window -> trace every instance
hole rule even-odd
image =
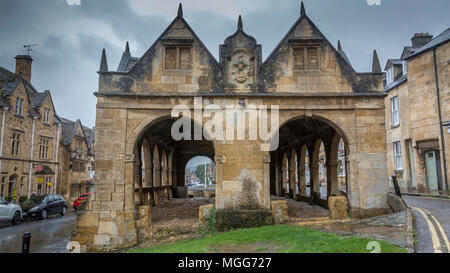
[[[394,148],[395,166],[395,170],[402,170],[402,158],[401,147],[401,143],[399,142],[394,142]]]
[[[188,70],[192,69],[192,55],[191,51],[192,51],[190,46],[169,46],[165,48],[165,69],[168,70]]]
[[[319,48],[317,47],[293,47],[293,63],[294,69],[309,69],[307,70],[319,69]]]
[[[24,100],[21,98],[16,98],[15,113],[17,115],[22,116],[23,114],[23,104]]]
[[[393,67],[391,67],[387,70],[387,74],[386,77],[387,75],[386,81],[387,79],[387,84],[389,84],[393,82],[394,80],[394,71]]]
[[[0,197],[4,198],[2,197],[4,197],[4,193],[6,185],[6,177],[2,177],[1,189],[0,193]]]
[[[39,151],[39,155],[40,159],[49,159],[49,140],[44,138],[41,138],[40,141]]]
[[[24,187],[24,183],[25,177],[21,177],[21,181],[19,195],[22,196],[23,194]]]
[[[407,75],[407,65],[405,59],[403,62],[402,60],[402,65],[403,75]]]
[[[399,119],[399,109],[398,96],[396,96],[391,99],[392,118],[392,125],[394,126],[398,126],[400,122]]]
[[[50,109],[46,108],[44,110],[44,123],[49,124],[50,116]]]
[[[38,184],[37,189],[37,194],[38,196],[42,194],[42,184]]]
[[[21,133],[19,133],[15,132],[14,134],[13,132],[12,142],[12,146],[11,155],[16,156],[18,156],[20,152],[21,137]]]

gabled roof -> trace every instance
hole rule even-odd
[[[448,42],[450,39],[450,28],[448,28],[440,34],[431,40],[430,42],[414,52],[414,53],[410,55],[406,58],[404,59],[409,59],[419,55],[427,51],[437,47],[442,44]]]
[[[39,107],[41,107],[45,100],[47,96],[51,96],[50,91],[39,92],[34,88],[32,84],[22,78],[21,76],[11,72],[4,68],[0,67],[0,88],[3,94],[0,98],[0,106],[7,107],[11,107],[7,100],[7,97],[11,96],[20,84],[21,83],[23,84],[25,91],[27,95],[29,104],[28,108],[28,112],[32,117],[36,117],[41,118],[41,115],[39,111]]]
[[[400,59],[388,59],[384,70],[386,71],[389,67],[391,65],[402,65],[402,60]]]
[[[317,36],[317,37],[314,38],[323,39],[324,43],[328,43],[330,47],[334,50],[336,54],[342,58],[353,72],[356,72],[351,65],[344,51],[341,50],[340,52],[330,43],[326,37],[305,13],[302,12],[300,17],[299,18],[289,30],[282,39],[263,63],[263,65],[268,62],[270,61],[270,60],[288,39],[302,21],[305,20],[310,24],[314,31]]]
[[[169,25],[152,45],[144,54],[141,58],[134,58],[134,60],[132,56],[127,64],[127,67],[132,66],[127,72],[132,73],[142,61],[145,61],[146,57],[151,56],[153,51],[154,51],[157,44],[166,36],[169,31],[173,26],[173,25],[179,21],[186,26],[186,28],[192,35],[194,39],[207,54],[209,58],[213,63],[213,64],[218,66],[219,64],[215,58],[194,31],[188,23],[183,17],[182,9],[180,3],[180,7],[177,16]]]
[[[95,127],[91,129],[85,126],[83,126],[80,120],[72,121],[68,119],[60,117],[57,117],[61,120],[62,124],[62,130],[61,143],[67,150],[71,151],[70,146],[70,145],[76,135],[76,133],[79,126],[82,130],[84,139],[89,150],[92,146],[93,141],[94,143]]]

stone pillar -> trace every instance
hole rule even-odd
[[[263,192],[264,198],[263,196],[264,201],[263,204],[265,208],[270,209],[271,206],[270,201],[270,163],[271,159],[269,154],[267,154],[263,156],[263,181],[264,179],[263,186]]]
[[[282,194],[282,186],[281,188],[280,183],[281,177],[280,179],[281,172],[280,165],[279,154],[280,153],[276,152],[274,154],[275,159],[274,166],[275,170],[274,171],[275,175],[274,179],[276,192],[276,196],[281,196]]]
[[[216,208],[224,208],[223,191],[223,165],[226,161],[226,157],[222,156],[215,156],[216,172],[216,195],[215,200],[216,204]]]
[[[310,183],[311,187],[310,192],[310,202],[313,203],[318,203],[320,200],[320,186],[319,165],[319,156],[320,144],[321,144],[320,140],[314,141],[310,151],[312,151],[310,157]]]
[[[282,185],[283,192],[285,197],[289,196],[289,189],[287,185],[288,175],[287,170],[288,172],[288,162],[286,154],[283,154],[282,161],[281,173]]]
[[[298,182],[299,191],[298,196],[301,197],[305,197],[306,195],[306,171],[305,162],[306,150],[306,146],[302,146],[300,149],[299,153],[297,155],[297,159],[298,167],[297,165],[298,176],[299,184]]]
[[[297,194],[296,175],[296,151],[293,149],[290,155],[289,162],[289,179],[290,193],[290,197],[296,200],[298,200]]]
[[[161,181],[161,167],[158,146],[155,145],[154,151],[153,162],[153,182],[154,188],[153,186],[154,191],[154,195],[153,200],[154,205],[158,204],[160,199]]]

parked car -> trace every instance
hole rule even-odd
[[[11,203],[10,203],[2,198],[0,198],[0,222],[10,222],[14,225],[16,225],[20,223],[22,219],[22,211],[21,207],[15,204]]]
[[[22,205],[23,217],[33,218],[37,217],[41,219],[46,219],[49,215],[58,214],[65,215],[67,212],[67,205],[65,200],[62,196],[55,194],[56,195],[33,196]]]
[[[73,207],[76,211],[78,207],[83,204],[86,200],[90,198],[90,196],[94,193],[87,193],[83,194],[78,198],[74,200],[73,205]]]

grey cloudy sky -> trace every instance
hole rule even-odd
[[[256,38],[263,47],[263,58],[267,57],[300,15],[300,0],[128,0],[2,0],[0,8],[0,66],[13,71],[15,66],[14,56],[25,52],[22,46],[29,43],[40,44],[31,52],[34,59],[32,83],[39,90],[51,90],[57,112],[62,116],[74,120],[78,118],[87,126],[94,126],[96,97],[92,94],[97,90],[98,78],[97,72],[102,48],[107,49],[109,69],[116,69],[127,40],[130,44],[132,56],[140,57],[145,52],[175,17],[179,1],[183,3],[184,16],[217,60],[219,44],[223,43],[224,39],[235,31],[238,14],[243,14],[245,31]],[[410,39],[415,32],[429,32],[436,36],[450,26],[450,0],[380,0],[382,5],[369,6],[366,0],[305,0],[306,13],[333,44],[340,38],[344,50],[357,71],[364,72],[371,70],[372,50],[376,47],[383,67],[388,58],[399,58],[404,45],[410,45]],[[81,5],[67,5],[80,1]]]

